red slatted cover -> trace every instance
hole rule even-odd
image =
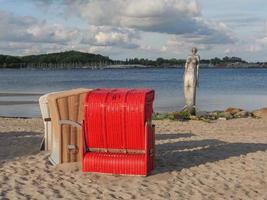
[[[117,154],[111,153],[103,153],[89,152],[85,154],[84,160],[83,171],[89,171],[105,173],[122,174],[144,175],[148,174],[147,173],[145,158],[145,154],[129,154],[115,153]]]
[[[143,150],[145,145],[145,121],[151,119],[152,111],[152,105],[154,98],[154,91],[147,89],[98,89],[88,93],[86,98],[85,107],[85,127],[86,131],[85,136],[87,147],[92,148],[121,149],[130,149]]]
[[[105,143],[106,143],[104,135],[105,126],[105,122],[103,119],[103,113],[102,115],[103,110],[103,106],[100,106],[105,104],[106,92],[107,91],[101,90],[94,90],[94,92],[87,94],[85,105],[85,135],[85,139],[87,147],[92,147],[105,148]],[[89,140],[89,136],[90,138],[90,143]],[[91,102],[89,103],[86,102]]]

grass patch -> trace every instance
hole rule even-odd
[[[176,111],[178,112],[166,113],[153,113],[152,118],[154,120],[165,120],[163,119],[176,120],[183,121],[190,120],[190,113],[187,111]]]

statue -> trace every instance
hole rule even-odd
[[[186,61],[184,75],[184,89],[185,105],[183,110],[185,110],[189,112],[190,114],[195,115],[196,113],[196,88],[199,84],[199,77],[198,73],[199,69],[200,57],[197,53],[197,48],[192,48],[192,55],[188,56],[187,60]]]

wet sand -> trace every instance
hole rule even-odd
[[[40,96],[44,94],[36,93],[0,93],[0,97],[9,97],[24,96]]]
[[[260,119],[238,119],[225,121],[221,120],[210,123],[200,121],[178,122],[165,120],[161,121],[155,121],[156,127],[156,143],[157,153],[156,168],[149,177],[135,177],[82,173],[77,166],[54,167],[47,161],[48,153],[38,151],[43,134],[43,125],[41,119],[22,119],[0,118],[0,199],[86,199],[194,199],[198,200],[205,199],[267,199],[267,121]]]
[[[13,100],[15,99],[7,100],[1,100],[1,96],[3,98],[9,97],[13,98],[16,97],[20,98],[21,97],[35,97],[35,98],[40,96],[43,94],[37,93],[0,93],[0,106],[4,106],[21,105],[25,105],[38,104],[38,101],[34,100],[26,100],[28,101],[22,100]]]
[[[0,101],[0,106],[4,106],[19,105],[25,105],[38,104],[38,102],[36,101]]]

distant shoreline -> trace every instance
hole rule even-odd
[[[115,60],[111,59],[107,56],[104,56],[99,54],[95,54],[76,51],[67,51],[63,52],[45,54],[22,56],[0,55],[0,68],[35,68],[39,69],[56,68],[56,69],[79,68],[101,69],[106,68],[148,68],[152,67],[161,68],[176,68],[184,66],[186,62],[186,59],[176,58],[171,58],[167,59],[160,57],[152,60],[145,58],[127,58],[124,60]],[[230,57],[226,56],[222,58],[217,57],[208,59],[201,59],[200,62],[201,65],[205,65],[209,67],[248,67],[267,67],[267,62],[248,62],[238,57]]]

